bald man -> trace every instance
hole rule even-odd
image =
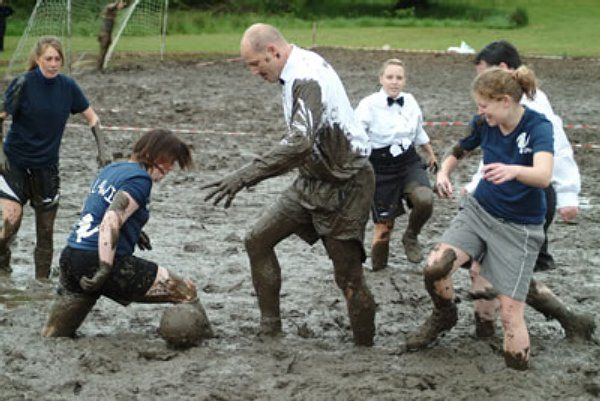
[[[374,189],[374,175],[368,159],[370,148],[367,135],[355,120],[352,108],[340,78],[330,65],[318,55],[288,43],[278,30],[267,24],[255,24],[247,29],[241,41],[241,55],[250,73],[261,76],[265,81],[280,84],[283,92],[283,106],[287,129],[282,140],[269,151],[238,170],[215,182],[204,186],[215,188],[207,195],[206,200],[214,198],[214,205],[225,198],[225,207],[229,207],[236,193],[267,178],[283,174],[293,169],[299,170],[296,179],[265,212],[254,225],[245,238],[245,246],[249,256],[253,281],[261,314],[260,331],[267,336],[281,333],[280,301],[281,271],[274,249],[275,245],[294,233],[311,245],[321,238],[333,264],[336,283],[342,291],[346,301],[355,344],[365,346],[372,346],[375,329],[375,303],[363,277],[362,262],[366,259],[363,245],[364,233]]]

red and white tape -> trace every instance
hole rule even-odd
[[[204,135],[208,134],[238,136],[257,135],[259,134],[254,132],[232,131],[224,131],[204,130],[185,128],[168,128],[173,132],[179,134],[193,134]],[[102,129],[106,131],[147,132],[155,128],[145,127],[121,126],[104,126],[103,124]],[[427,121],[422,124],[428,127],[433,127],[437,126],[442,127],[460,127],[467,126],[468,122],[456,121]],[[600,125],[578,124],[564,124],[565,129],[583,129],[600,130]],[[571,146],[588,150],[595,149],[600,149],[600,145],[589,143],[582,144],[576,143]],[[67,124],[67,127],[72,128],[85,128],[88,126],[81,124]]]

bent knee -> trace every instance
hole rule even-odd
[[[413,206],[413,208],[429,209],[433,208],[434,196],[433,192],[429,187],[419,186],[414,189],[410,195],[410,199]]]

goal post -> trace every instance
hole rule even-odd
[[[37,0],[25,29],[10,60],[6,73],[7,78],[13,77],[24,71],[31,50],[40,36],[49,35],[57,36],[63,44],[65,56],[65,72],[71,73],[81,69],[94,69],[99,52],[98,36],[102,22],[101,14],[105,6],[115,0]],[[157,54],[163,59],[166,47],[166,28],[168,8],[168,0],[131,0],[130,4],[118,13],[112,34],[112,42],[109,55],[105,58],[104,64],[105,68],[118,53]]]
[[[139,52],[140,48],[149,46],[157,50],[160,55],[160,59],[164,60],[164,53],[166,49],[167,27],[167,18],[169,6],[169,0],[132,0],[132,2],[124,11],[118,20],[116,28],[113,34],[113,39],[105,58],[103,68],[107,68],[115,52],[119,50],[125,52]],[[134,39],[142,37],[150,38],[145,45],[139,45],[140,41]],[[154,44],[152,38],[158,39]]]

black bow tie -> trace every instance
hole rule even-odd
[[[400,98],[395,99],[391,97],[387,97],[387,103],[390,107],[395,103],[397,103],[401,108],[404,104],[404,101],[403,96],[399,97]]]

